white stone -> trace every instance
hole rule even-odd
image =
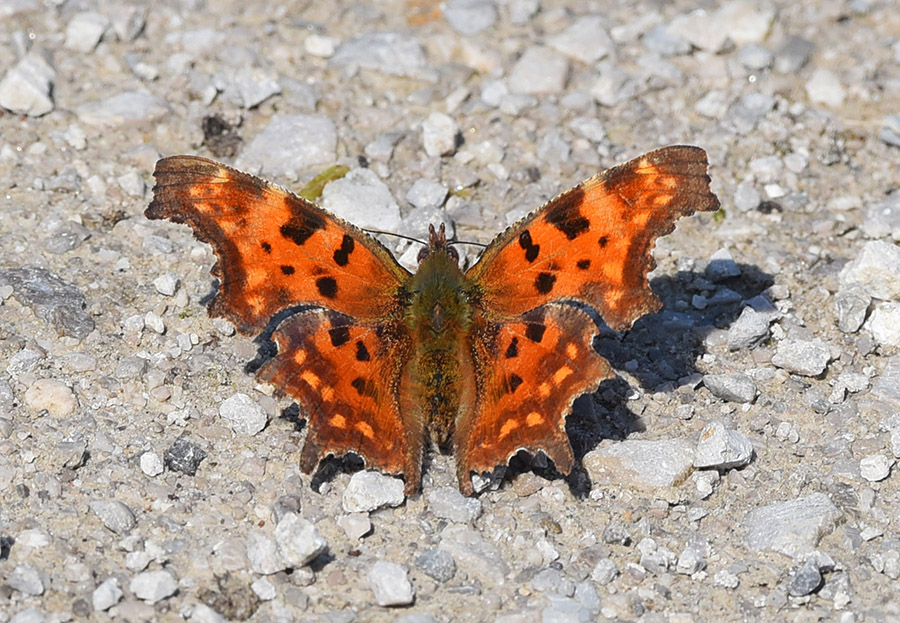
[[[154,477],[164,472],[164,464],[161,458],[156,452],[149,451],[142,454],[140,458],[140,468],[147,476]]]
[[[324,58],[329,58],[334,55],[338,45],[340,44],[340,40],[334,37],[320,35],[313,33],[308,36],[304,41],[304,48],[307,53],[313,56]]]
[[[605,19],[599,15],[587,15],[577,19],[574,23],[561,33],[550,38],[547,43],[558,51],[572,58],[587,64],[595,62],[611,54],[615,49],[615,45],[607,33]]]
[[[144,315],[144,323],[145,327],[160,335],[164,334],[166,330],[166,326],[162,318],[154,312],[150,311]]]
[[[93,11],[85,11],[74,15],[70,20],[66,29],[65,47],[71,50],[84,53],[91,52],[97,45],[110,24],[108,17]]]
[[[0,106],[15,113],[36,117],[46,114],[53,110],[55,104],[51,98],[52,87],[56,78],[56,72],[42,53],[36,50],[32,50],[17,64],[9,69],[0,82]]]
[[[263,577],[256,580],[251,584],[251,588],[253,591],[261,601],[269,601],[273,599],[277,596],[277,590],[274,584],[267,577]]]
[[[456,139],[459,129],[454,119],[447,115],[433,110],[422,124],[422,130],[423,144],[426,154],[431,157],[437,157],[452,154],[456,147]]]
[[[875,307],[870,316],[863,326],[871,332],[874,339],[879,345],[893,347],[900,347],[900,303],[896,302],[884,302]]]
[[[353,514],[343,515],[337,519],[337,523],[344,531],[348,538],[355,540],[361,539],[372,531],[372,523],[367,514],[361,513]]]
[[[54,379],[38,379],[25,391],[25,403],[32,409],[39,411],[47,411],[52,417],[63,418],[69,416],[75,411],[77,404],[75,394],[69,386],[62,381]]]
[[[349,513],[373,511],[386,506],[397,507],[405,501],[404,484],[402,480],[377,472],[365,470],[357,472],[352,476],[349,483],[342,496],[342,505],[345,512]]]
[[[720,469],[729,469],[746,465],[752,460],[753,452],[753,447],[748,438],[738,431],[728,429],[720,422],[711,422],[701,432],[694,459],[694,466],[700,468],[714,467]]]
[[[176,292],[180,284],[179,278],[174,273],[168,272],[161,275],[154,280],[153,284],[157,291],[165,296],[173,296]]]
[[[648,488],[671,487],[683,481],[691,471],[695,452],[693,444],[683,438],[670,440],[628,440],[604,446],[587,453],[583,460],[583,464],[595,486],[615,484]]]
[[[877,482],[883,480],[889,476],[894,461],[886,456],[881,454],[872,454],[861,459],[859,464],[861,477],[870,482]]]
[[[92,602],[94,611],[105,611],[115,605],[121,600],[123,593],[118,584],[118,580],[114,577],[110,577],[101,583],[92,593]]]
[[[278,547],[274,540],[270,538],[261,531],[253,530],[247,536],[247,543],[246,548],[247,556],[250,562],[251,569],[256,573],[264,575],[270,575],[278,572],[286,568],[286,564],[278,553]]]
[[[806,497],[772,504],[754,509],[746,514],[743,523],[747,532],[746,541],[753,551],[776,551],[796,559],[805,557],[814,551],[820,538],[832,531],[841,512],[824,493],[815,493]]]
[[[375,597],[376,604],[383,607],[408,605],[413,602],[415,595],[412,585],[404,568],[398,564],[385,561],[377,561],[367,573],[367,581]]]
[[[374,171],[367,168],[353,169],[342,178],[328,183],[323,190],[321,201],[323,207],[359,227],[390,231],[399,231],[401,224],[400,209],[390,190]]]
[[[301,567],[309,563],[326,549],[327,543],[318,531],[315,525],[293,513],[286,513],[281,519],[275,529],[275,539],[280,553],[285,562],[291,567],[296,568]]]
[[[562,92],[568,79],[569,67],[569,62],[566,57],[552,49],[544,46],[535,45],[527,48],[509,73],[508,84],[511,93],[528,95],[549,94]]]
[[[223,401],[219,408],[219,416],[228,421],[234,433],[245,435],[255,435],[264,429],[268,420],[268,415],[262,407],[248,395],[241,393],[237,393]]]
[[[823,104],[832,108],[839,107],[844,101],[846,94],[845,90],[837,76],[829,70],[822,68],[815,70],[806,84],[806,88],[807,94],[812,102],[818,104]]]
[[[300,172],[317,165],[334,163],[336,153],[337,131],[334,122],[324,115],[289,115],[280,113],[272,116],[268,124],[243,150],[235,162],[235,167],[271,178],[297,179]]]
[[[844,267],[840,274],[841,286],[857,283],[863,286],[868,294],[874,298],[885,300],[900,300],[900,246],[880,240],[874,240],[866,243],[855,258]]]
[[[150,571],[141,573],[134,577],[129,584],[129,588],[136,597],[150,604],[156,603],[174,594],[178,588],[177,582],[169,571]]]

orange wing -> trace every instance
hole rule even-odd
[[[565,428],[565,419],[577,397],[596,388],[600,381],[614,375],[609,365],[591,346],[597,327],[589,315],[576,307],[564,304],[549,304],[529,312],[507,323],[499,324],[488,321],[474,331],[472,342],[474,359],[479,373],[476,378],[477,394],[475,405],[458,420],[454,437],[458,478],[461,491],[467,495],[472,493],[470,471],[484,472],[506,463],[520,448],[531,452],[544,451],[560,471],[567,474],[572,470],[574,459]]]
[[[176,156],[162,159],[156,165],[154,198],[144,214],[151,219],[165,218],[192,226],[197,238],[212,245],[218,260],[211,273],[221,281],[219,291],[209,304],[210,315],[226,317],[244,333],[258,333],[278,311],[303,304],[323,306],[365,321],[386,318],[396,305],[398,290],[410,276],[382,245],[356,227],[337,218],[312,203],[267,182],[210,160],[193,156]]]
[[[694,212],[716,210],[720,203],[709,187],[706,151],[694,146],[670,146],[649,153],[599,174],[555,198],[496,238],[466,275],[481,288],[485,311],[506,316],[518,315],[551,301],[565,299],[581,301],[597,309],[609,326],[615,329],[626,329],[641,315],[658,309],[660,304],[649,288],[647,274],[656,265],[651,253],[656,238],[673,231],[676,219]]]
[[[408,416],[411,410],[400,411],[400,383],[412,347],[408,333],[396,325],[382,325],[377,328],[365,327],[350,317],[326,310],[314,309],[293,315],[277,327],[272,336],[278,347],[278,354],[262,366],[258,373],[261,380],[271,383],[298,401],[308,419],[307,436],[300,459],[301,469],[309,474],[326,455],[340,456],[352,451],[364,458],[368,466],[393,474],[404,473],[409,493],[419,488],[425,434],[422,421]]]

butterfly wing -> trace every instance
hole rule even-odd
[[[396,303],[397,291],[410,276],[381,244],[357,228],[326,212],[314,204],[263,180],[207,159],[193,156],[175,156],[159,160],[156,167],[154,198],[144,214],[151,219],[165,218],[191,226],[197,238],[211,245],[219,259],[211,272],[221,281],[219,291],[209,304],[209,314],[226,318],[245,333],[258,333],[277,312],[299,305],[323,306],[365,321],[388,317]]]
[[[654,151],[595,176],[553,199],[496,238],[466,275],[481,289],[486,312],[506,316],[516,316],[551,301],[563,299],[578,300],[598,310],[609,326],[615,329],[626,329],[641,315],[658,309],[660,303],[649,287],[647,275],[655,266],[651,251],[657,237],[673,232],[677,218],[699,211],[716,210],[720,204],[709,188],[706,151],[694,146],[671,146]]]
[[[454,438],[458,478],[461,490],[468,496],[473,492],[469,472],[486,472],[505,462],[521,448],[533,453],[542,450],[561,472],[568,474],[573,466],[574,459],[565,428],[565,419],[575,398],[596,388],[600,381],[613,375],[610,365],[590,347],[597,326],[587,313],[571,305],[547,304],[508,322],[499,323],[483,320],[473,333],[474,360],[491,364],[475,366],[479,371],[475,403],[457,423]]]
[[[403,365],[410,358],[411,339],[399,325],[368,327],[348,316],[327,310],[315,309],[296,314],[279,325],[272,337],[278,347],[278,354],[262,366],[258,373],[260,378],[278,387],[298,401],[308,418],[308,430],[300,461],[301,469],[309,474],[326,455],[340,456],[352,451],[364,458],[368,466],[388,473],[405,475],[408,493],[417,490],[419,485],[424,439],[423,421],[408,417],[414,410],[400,408]]]

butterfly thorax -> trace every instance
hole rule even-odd
[[[438,243],[429,245],[410,284],[410,303],[404,319],[412,337],[414,351],[409,371],[416,392],[415,403],[421,417],[425,420],[433,441],[445,449],[451,437],[461,402],[467,394],[461,371],[470,359],[465,346],[472,321],[472,309],[469,299],[468,281],[459,267],[456,254]]]

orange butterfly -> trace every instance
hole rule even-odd
[[[649,288],[647,273],[656,265],[650,252],[657,237],[672,232],[677,217],[718,208],[718,200],[709,188],[706,152],[690,145],[658,149],[589,179],[552,200],[496,237],[474,266],[463,273],[443,231],[432,231],[414,274],[401,267],[386,248],[364,232],[310,202],[255,177],[196,156],[174,156],[157,162],[154,198],[144,214],[151,219],[165,218],[190,225],[199,239],[212,245],[219,259],[211,273],[222,282],[208,313],[226,318],[245,334],[258,334],[274,319],[278,324],[270,331],[278,352],[259,369],[258,375],[298,402],[309,423],[299,466],[309,474],[326,455],[359,454],[370,467],[405,477],[407,494],[419,490],[426,439],[454,452],[460,491],[472,495],[471,474],[490,471],[521,450],[542,451],[567,475],[575,460],[563,425],[574,399],[613,375],[610,365],[591,347],[597,325],[579,304],[595,308],[610,327],[621,331],[662,304]]]

